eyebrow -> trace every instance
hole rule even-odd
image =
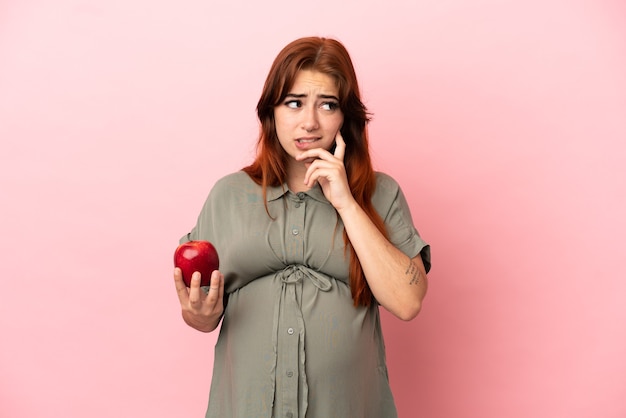
[[[309,96],[306,94],[302,94],[288,93],[285,98],[305,98]],[[335,96],[333,95],[329,95],[321,94],[317,96],[318,98],[327,99],[332,99],[338,101],[340,100]]]

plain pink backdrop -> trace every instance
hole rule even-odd
[[[626,414],[626,282],[623,271],[626,199],[626,8],[620,0],[436,1],[393,1],[243,2],[115,0],[0,0],[0,255],[2,263],[0,302],[0,417],[203,417],[208,394],[215,334],[200,334],[183,325],[171,277],[172,253],[179,237],[191,228],[213,181],[251,161],[257,129],[254,108],[272,59],[287,42],[304,35],[328,35],[342,40],[353,56],[366,104],[374,115],[370,130],[376,168],[394,175],[407,193],[419,231],[432,244],[433,262],[430,291],[419,318],[404,324],[383,313],[391,381],[402,418],[623,418]]]

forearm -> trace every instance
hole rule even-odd
[[[379,303],[398,318],[405,320],[413,319],[420,311],[422,301],[427,291],[427,280],[425,270],[420,256],[411,259],[390,243],[374,224],[358,204],[354,203],[338,210],[349,238],[362,266],[368,284],[374,296]]]

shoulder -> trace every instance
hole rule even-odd
[[[385,219],[393,208],[399,206],[406,206],[406,201],[403,192],[398,182],[394,178],[387,174],[382,172],[376,172],[376,187],[371,200],[373,205],[379,214]]]
[[[215,182],[210,192],[208,200],[213,201],[217,199],[223,204],[228,201],[234,204],[251,203],[258,201],[262,198],[262,193],[261,186],[257,184],[243,171],[237,171],[224,176]]]
[[[254,183],[252,179],[244,171],[240,170],[226,175],[220,178],[216,183],[216,185],[221,184],[219,185],[228,184],[226,185],[243,184]]]
[[[254,186],[258,186],[254,182],[245,172],[241,171],[237,171],[226,175],[217,180],[214,185],[212,189],[211,193],[217,193],[228,192],[230,193],[237,190],[254,188]]]
[[[375,172],[376,180],[376,187],[372,198],[374,199],[388,201],[390,200],[393,201],[401,191],[400,187],[398,183],[394,178],[387,174],[382,172]]]
[[[395,179],[386,173],[377,171],[375,173],[376,179],[377,189],[381,188],[387,190],[395,190],[399,189],[399,185]]]

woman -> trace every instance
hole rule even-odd
[[[201,289],[199,273],[195,272],[189,289],[185,286],[179,269],[175,269],[174,278],[185,322],[197,330],[211,333],[223,320],[216,346],[212,384],[206,417],[305,417],[313,418],[350,417],[387,418],[397,416],[388,381],[383,340],[379,319],[379,304],[403,321],[416,317],[427,289],[426,273],[430,268],[430,250],[414,228],[406,201],[396,182],[387,175],[373,171],[368,149],[366,109],[361,101],[355,72],[347,51],[339,41],[322,38],[303,38],[290,43],[278,54],[270,70],[257,109],[261,125],[257,156],[251,165],[216,182],[192,231],[180,240],[211,240],[220,255],[221,271],[213,272],[208,293]]]

